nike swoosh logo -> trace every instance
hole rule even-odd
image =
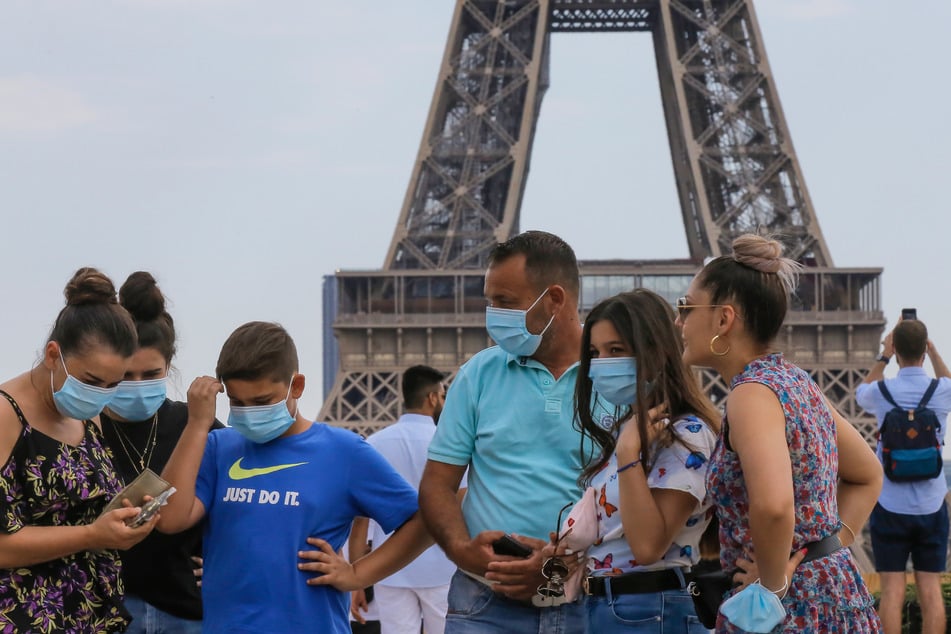
[[[228,474],[232,480],[241,480],[268,474],[302,465],[309,464],[306,462],[294,463],[257,468],[243,468],[240,464],[243,458],[239,458],[230,468]]]

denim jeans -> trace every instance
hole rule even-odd
[[[202,620],[190,620],[176,617],[155,607],[138,597],[127,595],[124,604],[133,617],[133,621],[125,632],[129,634],[201,634]]]
[[[586,634],[611,634],[616,633],[635,634],[706,634],[712,631],[703,627],[696,615],[691,597],[685,588],[654,593],[636,594],[625,594],[609,596],[585,596]]]
[[[452,579],[449,592],[445,634],[581,634],[585,631],[582,605],[578,602],[552,607],[541,608],[508,599],[495,593],[488,587],[457,570]]]

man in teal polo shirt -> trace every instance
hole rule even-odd
[[[578,316],[579,271],[572,248],[555,235],[530,230],[496,246],[490,255],[485,284],[487,330],[498,345],[478,353],[460,369],[449,390],[420,486],[420,508],[431,534],[459,568],[451,582],[446,634],[501,632],[583,632],[584,626],[580,604],[566,603],[541,607],[535,589],[544,582],[541,549],[556,526],[560,509],[582,495],[577,481],[585,456],[580,433],[573,425],[573,399],[581,341],[581,327]],[[531,548],[531,555],[521,558],[497,555],[492,543],[507,533]],[[468,466],[468,490],[461,509],[454,496]]]

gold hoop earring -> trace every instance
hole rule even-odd
[[[710,342],[709,347],[711,353],[716,356],[721,357],[726,355],[730,352],[731,348],[729,343],[725,351],[720,352],[715,349],[715,343],[720,339],[720,335],[714,335]]]

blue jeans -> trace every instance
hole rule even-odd
[[[127,595],[124,602],[125,608],[133,615],[133,620],[125,634],[201,634],[202,626],[202,621],[185,619],[171,615],[157,608],[138,597]]]
[[[583,610],[580,601],[555,607],[538,608],[528,604],[510,600],[493,592],[489,587],[458,571],[453,576],[449,590],[445,634],[581,634],[585,631]]]
[[[696,615],[691,597],[685,588],[654,593],[636,594],[625,594],[609,596],[585,596],[586,634],[636,633],[641,634],[706,634],[711,631],[703,627]]]

